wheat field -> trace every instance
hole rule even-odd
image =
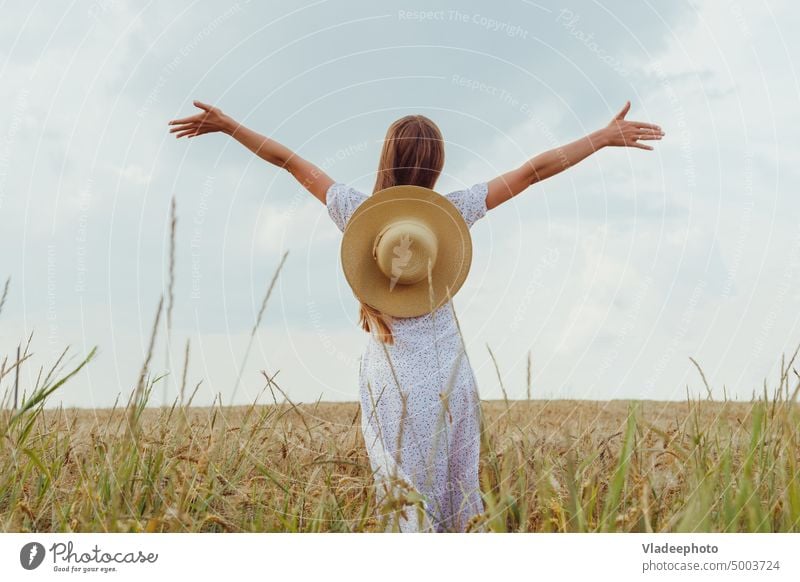
[[[150,532],[256,531],[261,532],[384,532],[388,522],[375,505],[375,493],[360,429],[359,405],[352,403],[293,404],[285,399],[264,406],[147,408],[150,386],[117,410],[49,409],[42,407],[55,383],[43,385],[44,397],[14,412],[6,409],[0,413],[0,527],[3,531]],[[751,402],[559,401],[484,401],[481,480],[486,512],[471,523],[469,530],[494,532],[701,531],[800,531],[800,411],[788,389],[788,374],[782,376],[784,390]],[[397,500],[395,510],[416,511],[421,502],[412,494]]]

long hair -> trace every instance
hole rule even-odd
[[[414,185],[432,189],[441,173],[444,163],[444,142],[441,132],[435,123],[423,115],[410,115],[401,118],[392,123],[387,131],[382,150],[373,194],[389,187],[399,185]],[[372,331],[380,341],[389,344],[394,343],[391,325],[391,317],[361,302],[359,323],[366,332]]]

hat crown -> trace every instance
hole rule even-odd
[[[438,253],[438,241],[434,232],[422,221],[412,218],[395,220],[382,229],[376,237],[373,247],[373,255],[381,272],[385,275],[389,282],[389,286],[392,290],[396,284],[405,285],[412,285],[426,279],[428,274],[429,264],[431,269],[435,265]]]

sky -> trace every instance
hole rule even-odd
[[[482,398],[521,398],[529,389],[534,398],[671,400],[706,395],[693,359],[701,366],[715,398],[746,398],[776,386],[782,362],[800,343],[800,150],[796,135],[800,122],[798,67],[800,8],[792,2],[442,2],[337,2],[130,2],[107,0],[48,3],[14,0],[4,3],[0,34],[0,281],[12,280],[0,318],[0,357],[15,358],[16,346],[31,336],[31,358],[21,366],[20,388],[27,391],[69,345],[65,372],[97,345],[97,357],[49,400],[51,406],[105,407],[127,397],[138,381],[160,298],[169,294],[170,204],[175,199],[177,220],[171,325],[162,316],[151,361],[152,373],[165,376],[154,387],[151,404],[171,403],[180,390],[188,340],[187,394],[200,382],[193,404],[270,402],[262,371],[271,375],[294,402],[358,399],[358,360],[368,338],[357,326],[357,306],[339,265],[340,234],[320,203],[297,185],[288,173],[267,164],[222,134],[177,141],[168,134],[167,120],[193,114],[192,100],[205,101],[323,167],[332,178],[370,193],[383,136],[392,120],[412,112],[427,115],[440,126],[446,141],[446,164],[436,190],[445,193],[491,179],[536,155],[601,128],[630,100],[629,119],[659,123],[667,134],[654,150],[607,148],[490,212],[472,228],[474,255],[470,276],[454,301]],[[248,343],[266,290],[285,251],[289,253],[248,352]]]

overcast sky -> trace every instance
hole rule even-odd
[[[177,142],[167,134],[167,120],[192,113],[192,99],[204,100],[323,166],[333,178],[370,192],[385,127],[402,114],[423,113],[438,123],[447,141],[447,162],[437,189],[443,193],[492,178],[532,156],[601,127],[630,99],[630,118],[660,123],[667,135],[654,151],[608,149],[491,212],[474,226],[474,267],[455,303],[483,399],[500,397],[500,386],[487,347],[494,351],[509,398],[525,395],[527,353],[531,353],[534,397],[678,399],[705,393],[690,356],[701,364],[716,396],[748,397],[779,376],[781,355],[800,344],[800,174],[798,70],[800,10],[793,2],[467,2],[437,3],[437,12],[424,13],[432,3],[325,2],[95,2],[35,3],[20,0],[4,3],[0,40],[0,278],[11,277],[10,293],[0,318],[0,353],[9,354],[33,331],[33,359],[23,367],[22,387],[31,386],[40,365],[47,367],[68,344],[77,359],[97,344],[98,358],[52,399],[53,405],[108,406],[135,386],[160,296],[168,289],[169,201],[176,198],[178,219],[171,358],[162,325],[152,371],[173,371],[153,392],[156,405],[176,395],[186,339],[191,340],[190,386],[204,380],[194,403],[209,404],[217,393],[229,404],[261,298],[284,251],[290,252],[243,372],[235,402],[253,401],[264,388],[260,370],[269,371],[294,401],[357,399],[357,362],[367,337],[357,327],[357,306],[337,263],[340,237],[322,205],[280,172],[220,134]]]

